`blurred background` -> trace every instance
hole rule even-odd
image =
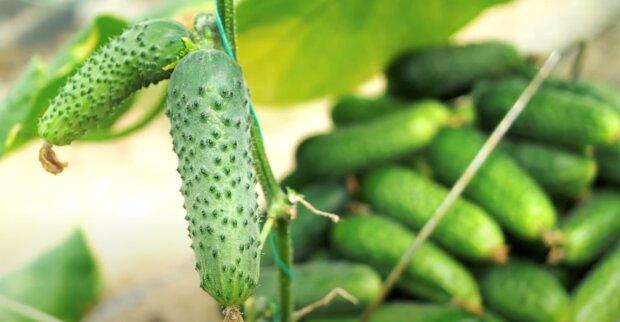
[[[60,158],[69,162],[69,167],[62,175],[53,176],[41,170],[36,154],[42,142],[35,140],[0,159],[0,276],[27,262],[48,247],[61,241],[77,226],[83,228],[88,243],[95,253],[104,279],[104,298],[88,317],[86,321],[218,321],[217,306],[198,286],[198,278],[194,271],[179,187],[180,180],[175,170],[177,161],[171,147],[168,121],[161,115],[139,133],[118,140],[95,143],[79,143],[57,149]],[[583,73],[586,78],[602,80],[620,86],[620,2],[616,0],[517,0],[488,7],[451,35],[450,39],[456,42],[495,39],[511,41],[526,54],[543,56],[553,49],[560,48],[568,51],[557,73],[566,73],[571,65],[574,45],[582,41],[587,41]],[[26,66],[30,57],[37,54],[45,61],[51,60],[62,45],[99,13],[113,13],[131,20],[168,4],[163,0],[22,0],[0,0],[0,98],[5,93]],[[301,137],[331,128],[328,111],[333,95],[301,95],[279,104],[277,95],[263,95],[260,89],[257,104],[269,158],[276,174],[283,177],[294,165],[293,150]],[[384,80],[376,71],[349,89],[370,95],[383,90]],[[246,38],[242,36],[238,45],[243,53]],[[182,6],[182,1],[176,1],[175,6]]]

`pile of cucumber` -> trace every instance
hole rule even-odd
[[[407,321],[469,321],[620,322],[620,92],[604,84],[551,77],[539,89],[498,148],[494,151],[424,245],[414,255],[391,295],[370,320],[376,322]],[[509,44],[494,42],[432,48],[405,54],[394,61],[387,70],[387,94],[374,98],[349,95],[341,98],[332,108],[333,131],[306,138],[296,151],[297,169],[281,183],[302,192],[308,201],[322,210],[342,214],[342,220],[336,225],[298,205],[298,218],[292,222],[295,265],[292,274],[296,308],[308,305],[339,286],[358,298],[358,305],[339,299],[307,316],[306,321],[323,322],[357,321],[363,308],[377,295],[384,279],[482,146],[490,132],[512,106],[537,71]],[[258,290],[246,317],[251,321],[258,310],[277,316],[277,306],[264,299],[275,299],[277,259],[267,246]]]

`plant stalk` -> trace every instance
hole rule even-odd
[[[292,267],[292,248],[289,218],[281,217],[276,220],[275,228],[276,230],[276,243],[278,250],[279,256],[284,264],[290,269],[286,273],[280,266],[278,272],[280,303],[280,322],[292,322],[293,320],[294,309],[293,304],[293,297],[291,285],[292,285],[291,281],[292,277],[290,271]]]

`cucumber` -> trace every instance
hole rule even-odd
[[[102,287],[99,269],[82,231],[77,229],[66,240],[48,250],[27,265],[20,269],[0,278],[0,295],[42,311],[64,321],[80,321],[93,306],[101,295]],[[0,321],[7,322],[29,322],[33,320],[6,309],[0,305]]]
[[[600,177],[606,181],[620,187],[620,167],[618,166],[620,163],[620,139],[612,145],[604,147],[599,147],[596,151],[595,155],[600,168]]]
[[[299,309],[321,299],[335,288],[342,288],[359,300],[357,305],[351,303],[340,297],[336,297],[330,304],[312,312],[312,316],[330,314],[344,314],[360,312],[379,292],[381,285],[381,278],[373,269],[366,265],[343,261],[315,261],[296,265],[294,268],[293,287],[294,307]],[[278,279],[277,268],[272,269],[266,269],[261,273],[260,284],[256,291],[256,297],[264,297],[276,303],[278,299]]]
[[[568,294],[556,277],[545,269],[530,262],[513,260],[505,266],[493,267],[483,274],[480,282],[482,294],[486,304],[494,311],[513,321],[534,322],[569,322],[571,317],[570,302]]]
[[[240,67],[221,50],[197,50],[184,57],[177,65],[171,77],[168,89],[166,115],[170,118],[172,142],[179,161],[178,170],[182,180],[181,192],[184,197],[184,206],[187,212],[188,229],[196,259],[196,268],[200,275],[201,287],[210,294],[223,306],[232,307],[242,304],[252,293],[258,283],[260,256],[259,214],[255,187],[257,180],[253,168],[250,131],[251,118],[246,107],[247,95]]]
[[[520,166],[524,169],[553,197],[564,200],[573,200],[584,195],[585,192],[591,187],[597,172],[597,168],[596,161],[591,157],[576,153],[570,152],[564,149],[547,145],[524,141],[508,142],[506,141],[504,145],[505,151],[514,158]]]
[[[414,171],[401,167],[392,166],[379,169],[370,173],[364,178],[361,189],[363,198],[371,204],[376,210],[401,222],[414,229],[421,229],[433,214],[448,192],[444,187],[418,174]],[[504,236],[498,224],[483,210],[477,206],[462,199],[458,199],[437,227],[431,237],[435,241],[448,250],[458,255],[471,260],[480,261],[492,260],[503,263],[507,258],[507,248],[504,242]]]
[[[616,248],[609,253],[603,260],[595,266],[581,282],[574,292],[572,302],[574,318],[574,322],[615,322],[620,321],[620,243]]]
[[[313,136],[303,141],[297,150],[296,157],[299,171],[308,177],[339,177],[404,156],[421,149],[428,144],[440,127],[447,122],[449,115],[448,109],[440,103],[430,103],[419,107],[402,110],[366,123],[337,129],[330,133]]]
[[[610,145],[617,139],[620,126],[620,119],[609,105],[586,97],[568,92],[547,87],[543,87],[533,96],[528,105],[511,128],[510,132],[525,137],[556,144],[580,147],[590,145]],[[483,124],[489,127],[495,127],[508,111],[521,94],[528,84],[525,80],[517,78],[509,78],[493,83],[483,82],[476,86],[474,93],[474,99],[479,118]]]
[[[331,223],[329,219],[314,214],[304,207],[297,205],[297,218],[292,221],[290,225],[293,248],[293,256],[296,262],[306,259],[323,246]],[[318,209],[333,213],[338,213],[343,210],[348,200],[348,194],[344,186],[336,183],[328,182],[311,184],[298,190],[299,193],[305,196],[306,200]],[[261,265],[270,265],[274,262],[272,249],[267,246],[261,261]]]
[[[517,237],[531,241],[540,240],[544,233],[555,228],[556,218],[556,213],[553,205],[540,186],[508,155],[497,149],[490,156],[466,188],[464,194],[470,199],[487,210],[498,222]],[[447,184],[454,184],[483,145],[486,137],[475,130],[462,128],[464,129],[445,129],[440,132],[428,149],[430,162],[434,168],[434,172],[440,180]]]
[[[436,301],[457,303],[466,309],[475,312],[480,312],[482,308],[478,287],[473,277],[467,269],[449,255],[429,242],[426,242],[414,255],[397,285],[404,291],[411,294]],[[385,277],[397,263],[402,255],[411,244],[415,237],[413,233],[398,223],[387,218],[374,215],[359,215],[346,218],[334,227],[331,238],[331,244],[334,249],[346,257],[372,265]]]
[[[181,25],[173,21],[164,19],[153,19],[136,24],[119,36],[113,39],[91,56],[67,82],[61,89],[39,121],[38,129],[39,135],[53,145],[66,145],[99,125],[98,121],[105,120],[113,113],[118,106],[134,92],[141,88],[170,77],[172,70],[165,68],[187,53],[184,38],[190,37],[190,32]]]
[[[446,305],[424,303],[406,302],[395,302],[388,303],[380,307],[372,316],[369,322],[395,322],[399,321],[416,322],[499,322],[503,320],[490,314],[480,315],[469,313],[458,308]],[[359,322],[360,317],[319,317],[306,320],[306,322]]]
[[[505,43],[495,42],[485,42],[461,46],[451,45],[425,49],[419,51],[407,53],[396,60],[389,66],[387,72],[388,91],[392,96],[408,99],[413,99],[425,97],[434,97],[445,99],[456,97],[469,91],[474,82],[482,78],[495,77],[509,73],[524,64],[523,59],[513,46]]]
[[[554,248],[550,254],[550,261],[555,262],[562,261],[572,266],[578,266],[586,264],[597,258],[601,253],[615,242],[620,239],[620,193],[616,191],[608,190],[594,193],[586,202],[576,208],[566,217],[560,222],[560,232],[563,237],[561,243]]]
[[[338,100],[332,108],[331,113],[332,122],[337,126],[345,126],[367,122],[407,108],[412,108],[431,104],[438,104],[433,100],[425,100],[413,102],[400,101],[389,96],[382,96],[374,98],[368,98],[355,95],[345,95]]]

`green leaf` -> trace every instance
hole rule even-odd
[[[101,294],[101,284],[99,272],[96,262],[86,242],[82,231],[77,229],[65,241],[43,253],[33,261],[22,268],[5,276],[0,279],[0,294],[20,303],[33,307],[65,321],[79,321],[92,306]],[[0,321],[28,322],[32,320],[0,307]]]
[[[255,101],[259,103],[278,105],[290,104],[317,98],[331,94],[343,94],[381,70],[393,56],[406,49],[446,43],[451,35],[487,7],[507,0],[341,0],[337,1],[281,0],[246,0],[238,6],[239,57]]]
[[[26,69],[21,76],[0,102],[0,156],[4,154],[6,150],[13,146],[22,127],[22,122],[27,116],[29,112],[38,91],[45,82],[45,67],[39,58],[35,56],[30,61]]]
[[[96,50],[105,44],[110,38],[121,34],[128,25],[126,21],[118,17],[110,15],[100,15],[93,20],[90,25],[83,29],[62,48],[52,61],[47,71],[47,76],[43,76],[42,65],[39,61],[30,63],[31,65],[9,92],[0,102],[0,157],[37,137],[37,125],[38,119],[44,112],[48,106],[51,99],[56,96],[69,77],[75,73],[80,65]]]

